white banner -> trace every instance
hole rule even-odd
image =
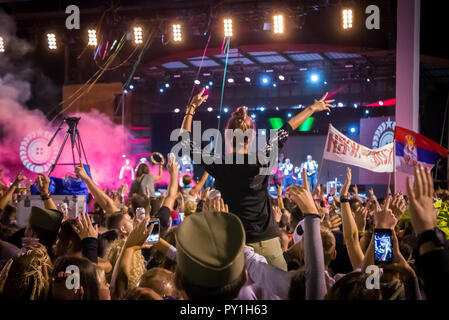
[[[323,158],[329,160],[357,166],[374,172],[393,172],[394,144],[391,143],[375,150],[370,149],[350,139],[337,130],[330,124],[326,143],[324,151]]]

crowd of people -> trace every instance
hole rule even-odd
[[[346,182],[331,202],[319,184],[311,192],[306,170],[302,171],[302,185],[278,186],[276,198],[268,194],[269,175],[260,174],[261,163],[248,163],[248,146],[253,136],[233,145],[233,155],[243,155],[245,164],[201,164],[206,173],[194,187],[189,187],[192,178],[186,174],[180,186],[178,164],[173,156],[169,156],[166,167],[171,177],[166,194],[156,197],[152,177],[145,162],[139,165],[136,181],[125,196],[123,191],[103,191],[87,173],[83,164],[75,168],[75,175],[86,184],[94,204],[91,212],[70,219],[58,210],[49,192],[50,178],[40,173],[35,181],[43,203],[42,207],[31,207],[27,227],[21,228],[15,223],[17,188],[25,178],[22,172],[18,174],[11,186],[3,188],[0,203],[0,298],[5,299],[42,300],[194,300],[402,300],[440,299],[449,297],[449,253],[447,245],[449,196],[447,192],[435,189],[430,171],[419,166],[415,168],[414,178],[407,181],[407,195],[388,193],[378,199],[371,191],[369,199],[361,200],[356,186],[351,187],[351,169],[347,169]],[[325,96],[289,120],[267,144],[266,153],[276,144],[281,150],[290,134],[314,113],[329,110],[332,100],[325,100]],[[375,230],[390,230],[392,245],[392,263],[375,263]],[[230,115],[226,129],[247,131],[256,127],[243,106]],[[207,98],[201,91],[188,105],[181,129],[189,134],[196,110]],[[189,140],[190,157],[201,152],[201,147]],[[203,188],[209,175],[215,178],[215,189]],[[147,241],[158,226],[158,241]]]

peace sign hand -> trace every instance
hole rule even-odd
[[[326,93],[321,99],[317,100],[315,98],[315,101],[313,105],[311,106],[310,107],[313,112],[320,112],[325,110],[330,111],[330,108],[334,108],[333,107],[330,103],[334,102],[335,100],[333,99],[329,100],[325,100],[328,94],[328,92],[326,92]]]
[[[208,95],[203,96],[205,89],[203,88],[197,95],[193,96],[193,97],[191,101],[189,106],[194,108],[195,109],[208,99]]]

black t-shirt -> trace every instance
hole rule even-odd
[[[237,215],[241,220],[246,232],[246,242],[251,243],[271,239],[279,235],[279,227],[274,218],[270,202],[268,190],[269,174],[260,174],[260,169],[269,166],[261,163],[258,158],[256,163],[250,164],[248,155],[242,155],[244,160],[244,164],[235,164],[237,155],[233,154],[234,160],[233,164],[225,164],[225,157],[221,156],[221,164],[211,163],[213,164],[200,163],[209,174],[215,178],[215,188],[219,190],[224,201],[229,207],[229,211]],[[287,122],[281,129],[277,130],[276,135],[271,138],[264,151],[268,155],[273,150],[276,143],[279,152],[282,148],[292,130],[290,125]],[[194,154],[202,151],[192,141],[190,144],[191,157],[194,158]]]

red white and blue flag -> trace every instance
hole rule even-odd
[[[397,171],[413,174],[414,168],[415,166],[420,164],[424,167],[431,169],[439,158],[443,157],[444,158],[448,156],[449,151],[434,141],[422,135],[410,130],[397,126],[396,125],[394,134],[395,146],[395,153],[396,157],[395,164]]]

